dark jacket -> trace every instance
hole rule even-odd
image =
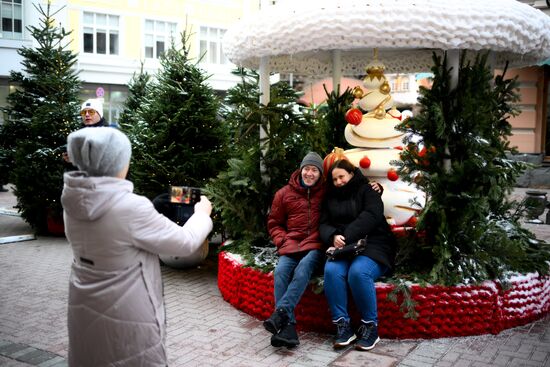
[[[396,248],[396,242],[384,215],[384,209],[380,194],[373,190],[368,180],[359,169],[355,169],[354,175],[346,185],[339,188],[330,185],[323,205],[320,223],[320,234],[322,242],[328,247],[333,246],[333,236],[338,235],[344,235],[347,244],[352,244],[367,236],[367,245],[363,254],[391,269],[393,268]]]
[[[321,205],[324,195],[325,188],[321,178],[313,187],[307,188],[300,185],[301,174],[300,170],[296,170],[291,176],[288,184],[276,192],[272,204],[267,223],[269,233],[278,250],[279,255],[283,255],[321,248],[321,242],[319,236],[319,222]]]
[[[81,124],[83,128],[88,127],[103,127],[103,126],[119,128],[117,124],[112,124],[108,122],[103,118],[105,117],[101,117],[101,119],[96,123],[92,125],[86,125],[83,123]]]

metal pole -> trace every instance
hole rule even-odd
[[[333,50],[332,53],[332,66],[333,86],[333,90],[336,91],[341,82],[342,72],[341,50]]]
[[[489,51],[487,61],[487,66],[490,70],[492,76],[494,77],[495,68],[496,58],[495,52],[491,51]]]
[[[460,50],[455,49],[453,50],[448,50],[447,55],[448,67],[452,67],[451,73],[450,88],[454,89],[458,86],[459,72],[460,54]],[[451,159],[447,157],[444,161],[444,169],[447,173],[451,171]],[[445,148],[445,154],[450,157],[450,151],[447,145]]]
[[[267,106],[270,100],[270,82],[269,78],[270,74],[269,65],[269,57],[265,56],[260,59],[259,79],[260,95],[260,104]],[[264,130],[263,125],[260,125],[260,143],[261,153],[262,157],[265,156],[267,149],[267,138],[269,129],[269,125],[267,122],[266,126],[266,130]],[[260,161],[260,171],[265,181],[269,181],[263,159],[263,157]]]
[[[260,94],[261,92],[260,99],[260,103],[264,105],[268,104],[270,100],[270,83],[269,78],[270,74],[269,65],[269,57],[265,56],[266,57],[261,57],[260,62],[259,74],[260,80],[259,79]]]
[[[448,67],[452,67],[451,76],[451,82],[450,86],[452,90],[453,89],[457,87],[458,83],[459,70],[460,54],[460,50],[453,49],[455,50],[449,50],[447,51],[447,55]]]

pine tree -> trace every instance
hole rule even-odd
[[[219,102],[213,90],[206,82],[208,76],[189,58],[189,40],[184,31],[182,35],[182,45],[180,49],[173,44],[161,57],[161,68],[140,106],[136,111],[135,122],[140,124],[141,135],[133,142],[134,158],[131,164],[131,177],[138,192],[152,198],[160,194],[168,192],[169,185],[184,185],[202,187],[224,167],[227,157],[226,147],[227,131],[218,115]],[[129,124],[134,122],[124,121]]]
[[[330,92],[323,86],[327,95],[326,106],[324,103],[320,109],[320,117],[326,120],[327,127],[327,138],[330,145],[328,150],[331,151],[336,147],[346,149],[350,148],[351,146],[345,138],[345,128],[347,124],[345,118],[345,114],[348,109],[352,107],[352,104],[355,98],[352,89],[348,88],[340,95],[340,85],[338,85],[336,90]]]
[[[123,110],[119,117],[121,127],[127,129],[131,129],[140,116],[139,113],[143,106],[143,104],[147,102],[148,94],[150,93],[151,75],[143,70],[143,62],[139,73],[135,73],[129,83],[128,88],[129,89],[128,96],[124,104]]]
[[[514,152],[506,139],[511,133],[511,126],[507,119],[518,113],[512,103],[518,101],[516,79],[494,78],[486,63],[487,55],[476,57],[474,62],[466,61],[465,54],[461,59],[457,87],[451,87],[451,69],[447,67],[446,54],[443,59],[434,55],[434,81],[431,89],[421,88],[419,102],[421,109],[418,115],[400,125],[401,130],[420,138],[419,143],[413,143],[410,138],[405,141],[407,145],[401,156],[403,162],[397,162],[401,178],[415,183],[426,193],[428,200],[420,216],[417,229],[423,234],[402,245],[400,256],[401,273],[413,273],[424,280],[438,284],[476,283],[489,279],[503,279],[507,271],[537,271],[547,274],[550,255],[547,245],[534,239],[532,234],[522,228],[510,210],[511,205],[506,199],[513,187],[515,180],[525,167],[522,163],[506,159],[506,152]]]
[[[62,178],[66,164],[62,158],[66,145],[67,135],[79,126],[79,97],[80,83],[77,73],[73,67],[77,60],[76,55],[67,48],[66,38],[71,32],[55,25],[54,14],[50,14],[49,2],[45,10],[40,6],[35,6],[41,15],[39,28],[32,26],[28,28],[38,45],[35,49],[26,47],[17,52],[23,57],[22,65],[24,73],[12,71],[9,79],[18,86],[17,90],[8,96],[8,106],[4,110],[8,117],[0,132],[3,150],[10,173],[10,181],[14,184],[18,207],[23,218],[39,233],[47,233],[47,215],[53,216],[59,221],[62,211],[60,200],[63,183]]]
[[[123,110],[119,118],[119,124],[122,130],[126,133],[132,144],[133,149],[132,156],[133,161],[142,161],[145,159],[139,153],[146,151],[142,145],[145,138],[149,135],[148,124],[142,118],[142,109],[148,101],[151,85],[151,75],[143,71],[143,63],[139,73],[134,74],[128,86],[129,90],[128,96],[125,102]],[[135,170],[132,163],[128,175],[128,179],[134,182],[134,174]]]

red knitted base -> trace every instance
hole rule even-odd
[[[381,283],[376,284],[380,336],[387,338],[432,338],[486,334],[496,334],[505,329],[526,324],[542,317],[550,311],[550,276],[542,277],[535,273],[511,278],[511,289],[503,290],[497,283],[488,281],[478,286],[459,286],[449,287],[435,286],[421,287],[415,285],[411,287],[412,299],[417,302],[416,311],[420,314],[416,320],[406,319],[396,304],[387,299],[387,295],[392,291],[393,285]],[[274,310],[273,285],[272,273],[266,274],[254,269],[245,267],[232,255],[222,251],[219,255],[218,286],[224,299],[237,308],[261,320],[268,318]],[[323,294],[315,294],[308,288],[295,310],[298,328],[305,330],[332,333],[333,327],[327,302]],[[359,319],[357,311],[352,309],[350,313],[355,323]]]

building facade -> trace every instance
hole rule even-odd
[[[521,99],[518,106],[522,110],[520,114],[510,120],[513,128],[510,140],[512,146],[517,146],[519,152],[532,157],[528,160],[536,164],[542,163],[545,172],[544,181],[550,179],[550,58],[539,65],[509,71],[507,76],[518,76]],[[535,8],[550,16],[550,0],[519,0]],[[550,188],[550,180],[545,184]]]
[[[521,153],[539,156],[541,159],[535,159],[535,163],[546,162],[550,163],[550,97],[549,93],[550,75],[550,66],[546,65],[510,70],[506,75],[510,77],[518,76],[520,99],[518,106],[522,112],[519,115],[510,119],[513,134],[510,139],[511,145],[516,146]]]
[[[173,43],[181,46],[181,34],[185,31],[189,37],[190,56],[200,61],[200,66],[209,77],[208,82],[215,90],[225,91],[239,81],[231,72],[234,67],[224,56],[221,41],[226,29],[243,16],[258,9],[261,4],[258,0],[65,0],[51,0],[51,13],[57,12],[54,19],[66,29],[71,31],[68,48],[78,54],[77,70],[82,81],[82,98],[104,98],[104,115],[110,121],[116,121],[127,96],[128,84],[134,73],[139,72],[143,63],[143,70],[153,75],[160,66],[159,57]],[[34,3],[46,7],[47,1],[17,0],[1,0],[0,5],[1,28],[0,40],[0,106],[5,106],[7,94],[16,86],[9,85],[9,74],[11,70],[20,71],[22,59],[16,51],[22,47],[33,47],[33,41],[26,27],[39,24],[39,15]]]
[[[211,76],[208,81],[215,90],[225,91],[239,81],[231,72],[234,67],[225,57],[222,47],[222,39],[226,29],[242,17],[254,12],[260,8],[273,5],[275,0],[51,0],[52,13],[58,11],[54,19],[71,32],[69,48],[78,54],[77,68],[82,82],[82,99],[96,97],[104,99],[104,113],[107,120],[116,122],[126,98],[130,79],[143,66],[144,71],[154,74],[160,65],[159,56],[174,42],[181,43],[180,34],[185,30],[189,35],[191,56],[199,60],[206,74]],[[510,139],[512,146],[516,146],[521,153],[537,157],[538,160],[550,163],[550,100],[549,95],[550,59],[546,64],[510,71],[509,75],[519,75],[522,113],[511,120],[513,127],[513,135]],[[39,24],[39,15],[33,4],[47,5],[47,1],[29,0],[0,0],[1,30],[0,35],[0,107],[5,105],[7,96],[15,86],[9,84],[9,74],[11,70],[21,71],[21,58],[16,51],[22,47],[34,47],[30,34],[26,27]],[[411,95],[416,93],[416,80],[410,76],[391,76],[393,90],[401,93],[406,101],[415,100]],[[539,9],[550,16],[550,0],[522,0],[522,2]]]

